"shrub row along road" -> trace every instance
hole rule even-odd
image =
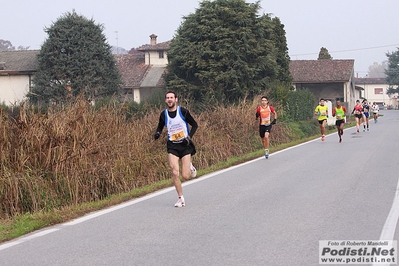
[[[370,122],[370,132],[355,133],[355,128],[346,128],[341,145],[336,134],[326,136],[325,143],[318,139],[271,155],[268,160],[261,158],[184,183],[184,193],[186,200],[186,208],[173,208],[176,198],[176,192],[171,188],[98,212],[83,217],[68,223],[57,225],[0,245],[0,265],[180,265],[319,265],[319,240],[378,240],[382,237],[397,239],[397,216],[389,214],[392,208],[398,210],[394,200],[398,184],[398,159],[399,144],[397,136],[399,128],[399,111],[385,111],[377,124]]]

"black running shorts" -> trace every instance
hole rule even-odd
[[[189,154],[194,155],[196,152],[195,146],[193,142],[191,140],[189,145],[187,145],[180,143],[174,143],[170,141],[167,141],[167,152],[176,156],[180,158],[180,159],[185,156]]]
[[[341,124],[345,123],[345,120],[343,119],[339,119],[341,120],[336,120],[335,124],[336,126],[340,126]]]
[[[267,132],[270,133],[272,128],[272,125],[260,125],[259,128],[260,137],[263,138],[265,137],[265,133]]]

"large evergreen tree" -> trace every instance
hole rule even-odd
[[[286,37],[286,33],[284,29],[284,25],[283,25],[278,17],[272,18],[273,32],[273,40],[276,47],[277,51],[276,57],[278,70],[277,73],[277,80],[284,82],[291,83],[292,81],[290,70],[289,71],[290,58],[288,54],[288,49]]]
[[[67,97],[74,96],[82,93],[87,99],[93,100],[99,97],[115,94],[118,90],[120,82],[120,77],[115,60],[112,54],[110,45],[106,42],[106,38],[103,32],[103,26],[95,22],[77,14],[73,11],[72,13],[66,13],[44,31],[48,34],[48,38],[44,43],[38,56],[38,71],[33,80],[33,87],[28,96],[33,102],[41,101],[46,102],[52,101],[57,102],[65,101]]]
[[[166,78],[168,88],[173,89],[187,97],[208,102],[235,101],[247,95],[253,95],[263,91],[270,82],[280,78],[284,80],[289,79],[287,71],[288,65],[279,66],[278,60],[286,64],[287,56],[286,45],[283,38],[276,36],[282,30],[282,25],[275,22],[267,15],[257,15],[260,8],[259,1],[251,5],[242,0],[204,0],[196,12],[185,17],[183,22],[178,29],[168,53],[168,74]],[[274,32],[274,26],[280,28]],[[280,42],[277,46],[276,41]]]
[[[386,81],[389,85],[388,94],[399,93],[399,48],[397,48],[397,51],[390,53],[385,53],[388,58],[388,67],[385,72],[386,76],[387,74]]]

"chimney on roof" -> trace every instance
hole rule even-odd
[[[148,37],[150,37],[150,45],[156,45],[157,43],[157,35],[153,34],[152,34]]]
[[[5,70],[5,62],[0,62],[0,70]]]

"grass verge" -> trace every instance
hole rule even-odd
[[[75,206],[43,212],[28,213],[20,215],[7,219],[0,219],[0,243],[17,238],[21,236],[46,227],[69,221],[90,213],[131,200],[173,185],[172,179],[160,181],[140,188],[135,189],[127,193],[123,193],[111,196],[103,200],[82,204]],[[263,150],[259,150],[239,157],[234,157],[224,161],[220,161],[205,169],[198,170],[198,176],[204,175],[252,160],[263,156]],[[280,145],[270,148],[271,153],[281,150],[321,137],[319,134],[311,137],[303,138],[288,143],[284,143]],[[336,130],[334,126],[330,126],[326,128],[328,134],[335,132]],[[353,126],[353,122],[348,121],[347,127]]]

